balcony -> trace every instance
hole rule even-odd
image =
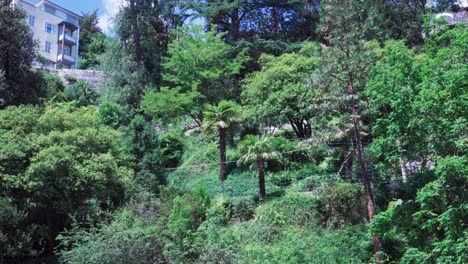
[[[65,65],[70,66],[75,64],[75,57],[65,54],[59,54],[57,58],[57,60],[62,62]]]
[[[77,39],[73,37],[68,34],[64,34],[62,33],[59,37],[59,43],[60,43],[64,40],[65,45],[70,46],[76,45],[77,41]]]

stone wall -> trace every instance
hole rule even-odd
[[[66,82],[68,82],[66,77],[69,76],[75,78],[76,80],[83,81],[87,82],[91,87],[93,90],[97,91],[100,87],[106,80],[108,77],[105,73],[101,71],[91,70],[86,70],[64,69],[60,69],[62,70],[57,70],[57,73],[62,79],[67,86],[68,83]]]

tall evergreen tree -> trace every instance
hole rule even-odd
[[[21,9],[11,7],[9,1],[1,0],[0,5],[0,80],[4,79],[0,85],[0,107],[4,107],[8,105],[13,105],[31,103],[38,103],[40,97],[46,96],[45,89],[40,74],[30,70],[33,60],[37,57],[35,43],[33,39],[33,35],[25,20],[26,14]]]
[[[116,18],[116,30],[117,36],[116,40],[109,42],[106,53],[101,58],[102,69],[110,73],[111,79],[106,86],[105,93],[107,99],[132,108],[138,108],[145,90],[159,90],[162,83],[162,57],[167,53],[167,46],[170,40],[169,30],[183,23],[176,0],[163,1],[159,0],[127,0],[128,4],[123,7]]]
[[[326,85],[330,90],[330,95],[343,99],[341,103],[345,104],[353,127],[359,163],[361,177],[365,192],[365,197],[367,201],[368,218],[371,223],[376,211],[371,184],[368,171],[368,167],[363,145],[361,119],[364,108],[361,107],[360,95],[366,84],[369,68],[372,64],[369,60],[366,50],[370,44],[365,42],[366,40],[380,37],[376,33],[375,17],[376,13],[371,6],[362,1],[352,0],[340,1],[342,0],[327,0],[322,2],[321,11],[321,27],[324,33],[324,39],[331,47],[325,50],[325,59],[329,65],[323,73],[322,79],[326,79]],[[380,240],[374,232],[373,237],[373,245],[375,253],[379,252],[381,248]]]
[[[106,51],[106,36],[98,26],[99,20],[98,15],[98,11],[97,9],[92,12],[82,13],[83,18],[80,21],[80,34],[79,39],[80,43],[79,48],[79,68],[84,69],[95,67],[99,64],[98,56]]]

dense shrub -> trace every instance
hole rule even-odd
[[[310,196],[299,193],[289,193],[282,197],[271,201],[256,209],[256,220],[262,222],[281,227],[298,226],[313,226],[317,225],[319,220],[317,216],[318,210],[318,204],[317,200]]]
[[[124,109],[120,105],[107,101],[106,101],[99,105],[99,112],[101,119],[103,123],[114,128],[118,128],[123,125],[125,125],[128,121],[127,115]]]
[[[46,86],[48,97],[52,99],[52,101],[56,101],[60,102],[66,100],[66,96],[64,93],[65,86],[62,81],[62,80],[57,74],[47,73],[45,74],[44,75],[44,79]]]
[[[244,263],[338,263],[364,263],[369,262],[371,255],[370,246],[368,242],[370,239],[367,231],[365,227],[356,226],[351,229],[347,229],[333,232],[319,229],[312,229],[308,230],[292,228],[284,229],[276,238],[273,242],[268,243],[252,240],[245,240],[255,242],[247,243],[243,248],[241,257]]]
[[[65,87],[64,92],[68,101],[76,101],[77,105],[79,106],[83,106],[90,105],[96,103],[98,96],[98,94],[90,88],[89,84],[83,81],[77,81]]]
[[[367,212],[365,198],[364,200],[363,188],[361,185],[344,182],[336,182],[324,186],[323,190],[318,190],[318,196],[320,207],[321,222],[324,226],[337,228],[352,225],[361,224],[366,222]]]
[[[87,229],[78,226],[64,233],[59,237],[61,250],[59,254],[61,261],[65,263],[93,263],[97,264],[106,263],[126,264],[135,263],[159,263],[164,262],[159,238],[156,235],[156,226],[144,222],[135,212],[124,210],[114,214],[110,223]]]
[[[171,262],[180,263],[189,263],[193,262],[198,258],[200,249],[200,239],[197,235],[196,231],[205,219],[206,215],[206,211],[209,207],[210,202],[209,193],[203,189],[199,189],[196,193],[188,193],[182,196],[177,196],[173,201],[173,205],[172,212],[169,219],[165,233],[168,239],[166,242],[164,249],[164,254],[169,258]]]
[[[151,192],[157,193],[160,185],[164,184],[166,180],[166,175],[163,167],[164,163],[164,159],[161,152],[159,136],[152,123],[146,121],[144,117],[140,115],[135,115],[128,126],[123,128],[125,135],[125,142],[132,155],[135,166],[136,182]]]
[[[183,142],[184,136],[182,132],[171,132],[165,133],[160,135],[161,147],[162,153],[165,159],[165,163],[166,167],[171,167],[169,168],[176,167],[180,163],[184,150],[184,144]]]
[[[375,229],[382,238],[384,249],[390,260],[400,260],[406,263],[416,263],[422,259],[427,263],[463,263],[467,261],[468,249],[466,224],[468,199],[466,193],[466,184],[468,180],[467,161],[466,157],[449,156],[444,158],[439,158],[438,162],[435,167],[435,179],[426,184],[423,188],[419,189],[414,199],[404,201],[399,205],[392,207],[376,216],[374,222]]]
[[[43,236],[42,231],[37,225],[31,224],[27,221],[28,214],[24,211],[20,211],[11,201],[11,199],[0,197],[0,263],[3,258],[11,259],[17,257],[36,256],[43,252],[35,249],[34,245],[41,236]]]

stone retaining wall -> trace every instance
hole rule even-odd
[[[62,70],[57,70],[57,73],[61,78],[65,84],[65,85],[69,84],[66,82],[68,82],[66,77],[69,76],[75,78],[76,80],[88,82],[87,83],[92,87],[90,88],[96,91],[99,90],[100,87],[105,81],[108,77],[105,73],[101,71],[91,70],[86,70],[66,69],[60,69]]]

